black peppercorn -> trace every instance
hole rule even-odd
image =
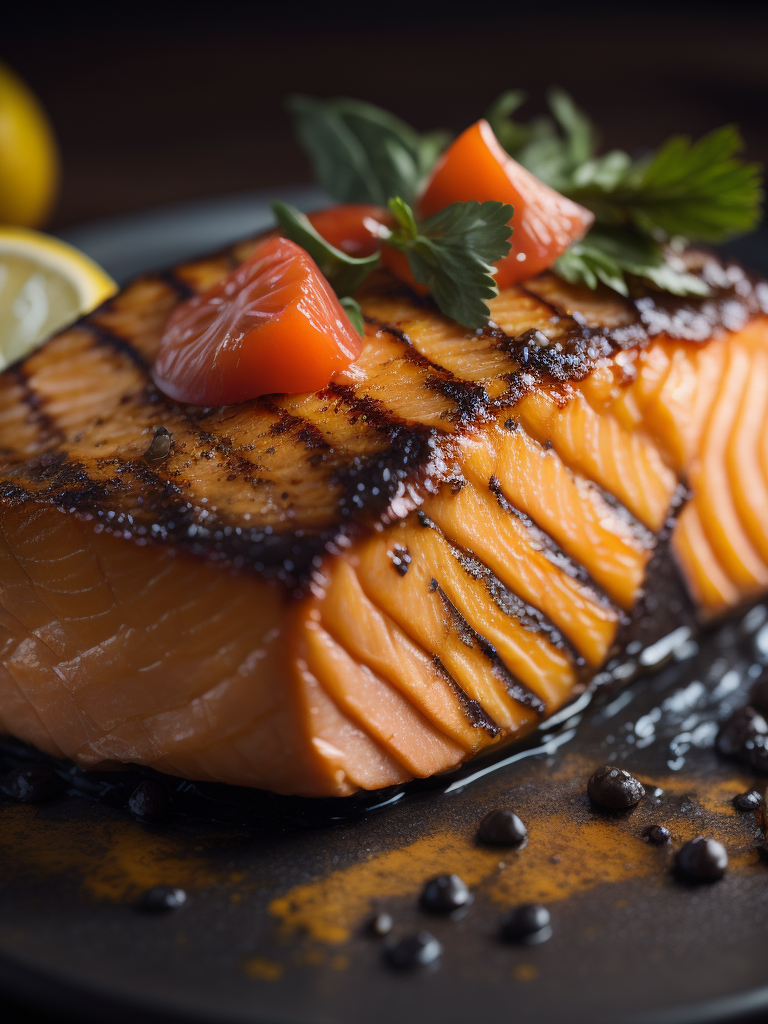
[[[645,790],[641,783],[625,770],[609,765],[604,765],[596,770],[589,780],[587,790],[589,798],[593,803],[603,807],[614,809],[627,809],[635,806],[645,794]]]
[[[755,682],[751,689],[748,703],[760,713],[764,715],[768,714],[768,674],[765,674]]]
[[[5,796],[23,803],[36,803],[51,800],[61,795],[66,788],[66,784],[50,765],[43,764],[13,769],[0,780],[0,790]]]
[[[523,942],[530,944],[537,944],[548,940],[552,933],[549,910],[541,904],[530,903],[520,905],[505,914],[501,922],[501,935],[506,941]]]
[[[128,801],[128,809],[138,818],[152,822],[162,821],[169,816],[171,809],[171,800],[169,792],[164,785],[152,779],[145,779],[133,792]]]
[[[528,833],[525,825],[515,813],[508,809],[497,809],[488,813],[482,820],[478,829],[477,838],[479,842],[491,845],[516,846],[521,844],[527,837]]]
[[[696,882],[708,882],[715,881],[723,877],[728,865],[728,855],[722,844],[715,840],[702,837],[697,837],[685,844],[677,853],[675,857],[675,870],[684,879]]]
[[[744,793],[738,794],[734,797],[732,802],[735,809],[741,813],[746,813],[755,811],[759,809],[763,802],[763,798],[759,792],[755,790],[751,790]]]
[[[643,830],[642,835],[650,844],[657,845],[668,845],[671,841],[671,834],[669,829],[663,825],[651,825]]]
[[[142,909],[152,911],[168,911],[178,909],[186,903],[187,895],[183,889],[167,885],[159,885],[145,892],[138,901],[138,906]]]
[[[398,969],[410,969],[427,966],[437,962],[442,952],[442,947],[438,940],[427,931],[422,931],[412,936],[408,936],[386,950],[385,956],[390,965]]]
[[[454,874],[441,874],[428,881],[422,891],[420,900],[422,908],[437,913],[450,913],[467,906],[472,902],[472,896],[468,888],[461,878]]]
[[[759,734],[749,740],[745,743],[742,755],[742,759],[755,771],[761,774],[768,774],[768,735]]]
[[[394,924],[392,916],[384,912],[375,915],[368,921],[367,930],[370,934],[379,937],[384,937],[390,934]]]
[[[754,741],[758,736],[768,736],[768,721],[753,707],[748,705],[739,709],[721,725],[716,741],[717,749],[726,756],[740,758],[745,756],[747,744]]]

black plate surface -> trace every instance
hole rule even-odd
[[[757,853],[762,839],[754,814],[736,815],[732,796],[761,782],[712,750],[717,721],[741,703],[768,660],[768,612],[762,607],[694,642],[681,637],[667,667],[626,687],[603,690],[589,706],[572,707],[525,748],[510,748],[492,762],[473,762],[458,774],[360,800],[312,802],[169,780],[175,812],[170,821],[153,825],[132,819],[124,804],[140,775],[68,775],[68,795],[45,805],[0,804],[0,982],[6,992],[74,1013],[81,1020],[179,1020],[252,1024],[381,1024],[484,1019],[558,1024],[565,1020],[631,1024],[735,1019],[733,1015],[768,1010],[768,866]],[[223,200],[233,214],[225,236],[216,233],[216,203],[204,204],[196,235],[194,208],[87,228],[68,234],[122,280],[138,269],[207,249],[266,224],[263,196]],[[724,881],[691,889],[671,875],[672,849],[647,846],[639,834],[650,823],[667,823],[678,845],[696,834],[714,835],[727,845],[732,864]],[[384,943],[365,934],[365,922],[374,910],[392,913],[397,935],[429,928],[445,946],[440,969],[399,975],[384,965]],[[615,762],[640,775],[649,795],[629,814],[598,812],[585,799],[585,782],[597,764]],[[537,946],[505,946],[497,938],[499,916],[508,907],[525,900],[543,900],[553,913],[553,938]],[[454,870],[472,886],[475,902],[460,921],[430,916],[418,909],[418,893],[425,878]],[[478,848],[473,835],[486,810],[511,804],[529,826],[530,839],[519,851]],[[179,911],[152,915],[135,908],[136,896],[158,882],[184,886],[190,899]],[[9,744],[2,754],[7,767],[21,762],[26,752]],[[171,247],[174,219],[186,230],[183,247]]]

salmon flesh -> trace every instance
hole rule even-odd
[[[522,737],[616,663],[647,621],[668,633],[683,621],[704,623],[768,592],[768,284],[708,254],[688,252],[687,266],[709,284],[709,298],[683,299],[639,289],[630,299],[571,287],[548,273],[498,294],[486,330],[461,329],[383,272],[370,278],[358,296],[367,322],[362,359],[316,394],[274,395],[227,408],[195,408],[172,402],[152,385],[149,371],[167,316],[178,302],[220,280],[255,248],[255,240],[166,273],[145,276],[0,377],[0,730],[85,767],[135,763],[183,776],[307,795],[344,795],[442,772],[506,739]]]

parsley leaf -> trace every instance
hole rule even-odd
[[[574,172],[585,162],[594,158],[597,133],[590,119],[563,90],[552,89],[547,97],[553,117],[538,117],[525,124],[513,121],[511,117],[525,101],[527,95],[519,90],[508,91],[500,96],[487,111],[486,117],[504,149],[519,162],[544,182],[561,191],[565,190]]]
[[[624,295],[629,294],[625,274],[641,277],[657,288],[677,294],[707,294],[706,285],[687,271],[660,243],[678,236],[690,241],[720,242],[755,228],[759,219],[762,196],[759,166],[736,157],[743,144],[736,128],[728,125],[694,142],[682,136],[670,139],[650,156],[636,161],[619,149],[597,156],[597,132],[589,119],[564,91],[553,90],[548,97],[553,117],[536,118],[524,125],[511,119],[526,97],[520,92],[505,92],[489,109],[487,117],[504,148],[544,182],[593,211],[597,222],[588,235],[565,252],[552,269],[568,280],[595,288],[600,281]]]
[[[513,207],[497,201],[453,203],[418,225],[409,206],[398,197],[388,204],[398,226],[386,242],[407,255],[411,270],[417,282],[427,286],[434,300],[443,313],[464,327],[476,329],[487,323],[490,313],[486,301],[498,293],[493,264],[509,253],[511,247],[509,222],[513,214]]]
[[[563,90],[551,90],[548,99],[553,118],[537,118],[525,125],[510,120],[526,97],[520,91],[505,92],[491,107],[486,116],[504,148],[540,179],[593,211],[598,224],[629,225],[646,235],[667,237],[682,236],[691,241],[719,242],[753,229],[759,220],[762,196],[759,166],[737,158],[743,144],[736,126],[725,126],[694,142],[685,137],[672,137],[651,156],[633,161],[627,153],[617,149],[597,157],[597,133],[590,120]]]
[[[708,134],[695,143],[685,137],[672,137],[651,157],[632,163],[626,155],[612,154],[612,168],[603,160],[584,165],[574,174],[567,195],[593,210],[598,221],[607,224],[629,224],[648,235],[681,236],[693,241],[719,242],[753,229],[759,220],[762,195],[759,165],[739,160],[736,155],[742,148],[741,136],[735,126],[726,126]]]
[[[347,296],[354,292],[369,272],[379,264],[378,252],[363,258],[352,257],[328,243],[315,229],[307,217],[295,208],[279,200],[274,200],[271,204],[271,208],[285,236],[306,250],[339,296]]]
[[[403,196],[408,203],[414,201],[422,184],[451,135],[440,131],[421,135],[400,119],[371,104],[347,98],[320,100],[305,96],[294,96],[288,99],[288,108],[294,116],[298,138],[312,158],[319,183],[333,196],[342,202],[368,202],[384,206],[392,196]]]
[[[594,227],[585,238],[569,247],[551,269],[571,283],[584,284],[594,290],[600,281],[626,297],[629,293],[625,274],[641,277],[659,289],[679,295],[707,295],[709,291],[705,283],[697,276],[687,273],[683,265],[672,255],[665,254],[662,246],[651,238],[620,228]]]

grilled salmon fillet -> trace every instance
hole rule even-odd
[[[445,771],[503,739],[523,736],[578,692],[625,646],[638,612],[663,599],[658,580],[671,575],[684,580],[689,612],[704,622],[768,591],[768,285],[729,263],[692,251],[686,261],[710,285],[710,298],[691,300],[640,290],[627,302],[613,293],[580,291],[547,274],[498,294],[487,330],[461,329],[382,271],[358,295],[367,321],[362,359],[318,394],[276,395],[224,408],[192,408],[170,401],[152,385],[149,369],[168,315],[179,301],[225,277],[257,244],[250,242],[168,273],[145,276],[0,377],[0,729],[85,767],[134,762],[179,775],[309,795],[343,795]]]

